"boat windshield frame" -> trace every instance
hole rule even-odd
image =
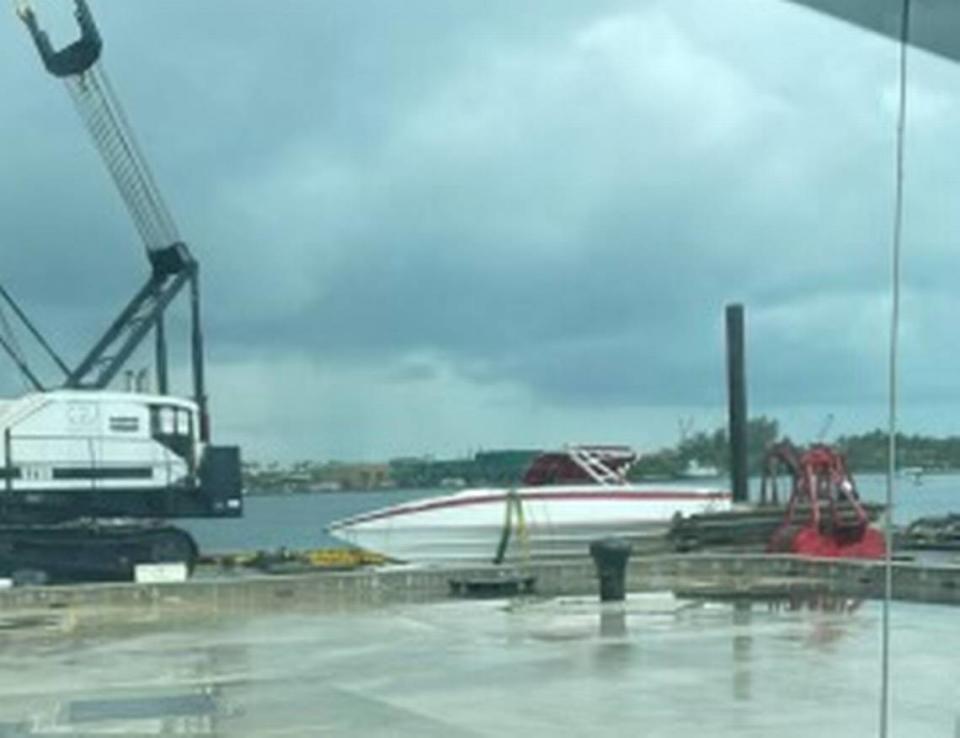
[[[567,446],[563,451],[545,452],[535,457],[525,472],[523,478],[523,485],[532,487],[557,485],[586,482],[604,486],[622,485],[627,483],[627,473],[639,456],[634,450],[626,446],[578,446]]]

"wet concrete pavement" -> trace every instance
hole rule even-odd
[[[723,604],[684,600],[657,593],[631,596],[625,606],[600,606],[591,599],[464,601],[401,605],[329,614],[271,614],[151,628],[118,625],[82,635],[13,630],[0,634],[0,735],[447,736],[549,735],[744,736],[876,735],[879,680],[879,604],[836,598],[807,601]],[[894,604],[894,735],[955,736],[960,705],[957,611],[947,606]]]

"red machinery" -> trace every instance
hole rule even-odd
[[[869,519],[859,499],[855,484],[842,455],[826,445],[818,444],[801,453],[787,441],[774,446],[766,456],[761,497],[777,502],[776,479],[784,473],[792,478],[792,490],[784,520],[774,533],[766,547],[769,552],[793,553],[811,556],[849,558],[882,558],[887,550],[882,532],[869,526]]]

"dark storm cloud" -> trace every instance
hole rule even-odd
[[[422,381],[441,363],[476,385],[513,381],[555,405],[716,403],[722,399],[721,314],[725,301],[747,302],[754,374],[762,398],[772,404],[876,399],[886,272],[892,122],[884,95],[894,79],[895,51],[888,43],[788,5],[751,6],[752,24],[737,21],[739,3],[298,3],[208,2],[94,3],[107,43],[106,62],[169,199],[204,266],[211,352],[227,363],[300,356],[325,366],[393,366],[393,381]],[[53,325],[73,325],[65,340],[79,348],[131,289],[144,270],[134,237],[61,91],[42,73],[21,29],[12,19],[0,24],[0,57],[8,115],[0,116],[4,165],[0,193],[7,206],[0,225],[6,280]],[[935,73],[929,114],[935,127],[956,102]],[[934,281],[955,263],[948,250],[937,248],[926,255]],[[951,177],[945,169],[924,184],[937,188]],[[953,216],[938,216],[942,232],[955,232]]]
[[[672,19],[652,13],[587,19],[576,33],[536,40],[461,71],[397,112],[388,137],[358,159],[306,146],[269,181],[295,183],[279,205],[264,186],[258,195],[278,209],[271,222],[278,226],[315,206],[314,223],[342,229],[338,241],[324,246],[336,256],[314,266],[315,290],[269,336],[278,347],[313,345],[320,356],[385,359],[412,350],[438,350],[466,376],[478,381],[516,380],[557,402],[662,404],[718,400],[719,317],[725,300],[746,299],[758,308],[792,299],[801,315],[805,306],[796,296],[828,295],[883,281],[887,163],[874,155],[890,142],[887,121],[872,89],[848,103],[849,119],[842,128],[788,96],[764,88],[721,58],[705,55]],[[813,401],[838,394],[832,387],[856,379],[857,347],[801,320],[766,332],[776,395]],[[778,361],[783,344],[813,340],[833,357],[829,362]],[[242,328],[222,327],[221,335],[243,341]],[[832,101],[829,91],[814,100],[822,106]],[[328,197],[336,201],[335,213],[324,209]]]

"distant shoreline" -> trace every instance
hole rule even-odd
[[[261,488],[247,487],[244,495],[248,497],[283,497],[288,496],[357,494],[355,495],[406,493],[417,491],[454,492],[460,489],[483,487],[501,488],[511,486],[511,483],[484,481],[456,486],[427,485],[423,486],[396,486],[317,488],[308,485],[271,488]],[[630,480],[635,483],[682,483],[706,485],[728,485],[729,476],[726,472],[714,477],[698,477],[650,476]],[[960,467],[948,468],[924,469],[918,473],[912,473],[909,467],[901,470],[897,478],[906,479],[949,476],[960,474]],[[852,470],[854,477],[885,475],[886,469],[870,469]],[[759,480],[762,476],[753,474],[751,480]]]

